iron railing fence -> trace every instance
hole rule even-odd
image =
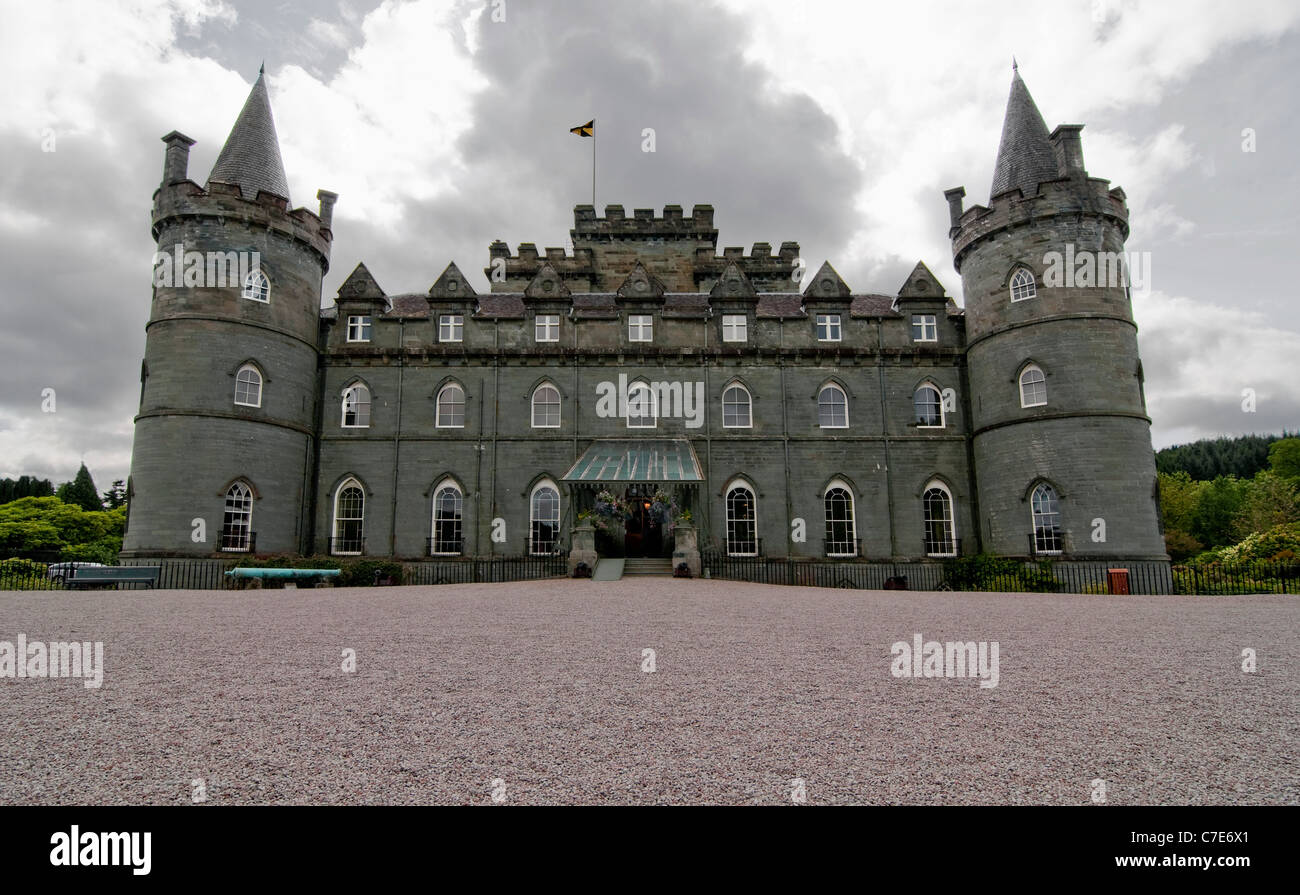
[[[568,571],[566,553],[557,552],[538,556],[505,556],[474,558],[449,557],[441,561],[402,561],[404,584],[436,584],[516,581],[565,576]],[[122,566],[160,566],[156,589],[228,589],[240,584],[224,574],[239,563],[235,558],[197,558],[192,559],[130,560],[120,562]],[[0,560],[0,590],[62,590],[75,572],[72,568],[22,560]],[[107,583],[104,588],[134,589],[146,587],[136,583]],[[309,567],[311,563],[309,558],[297,563],[298,567]]]
[[[870,589],[893,589],[1044,593],[1145,594],[1174,594],[1203,595],[1271,593],[1300,595],[1300,562],[1261,561],[1193,566],[1154,561],[1058,561],[1043,564],[1007,559],[985,568],[967,566],[953,561],[900,562],[852,560],[846,561],[807,560],[772,557],[736,557],[715,549],[702,552],[703,568],[711,578],[769,584]]]

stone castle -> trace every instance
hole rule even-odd
[[[1045,254],[1122,253],[1129,228],[1125,194],[1084,169],[1079,124],[1048,129],[1018,73],[1013,76],[989,203],[963,208],[964,188],[949,190],[950,236],[966,304],[960,309],[922,262],[894,294],[856,293],[827,264],[807,278],[795,242],[719,250],[711,205],[636,210],[577,205],[569,249],[491,243],[483,295],[450,263],[425,293],[387,294],[362,263],[346,279],[332,307],[320,308],[332,246],[334,193],[320,191],[318,212],[292,208],[264,80],[260,74],[204,186],[188,178],[189,137],[171,132],[151,220],[159,252],[254,253],[259,263],[238,281],[217,284],[155,277],[129,486],[130,512],[123,555],[130,558],[256,553],[361,555],[416,559],[605,552],[667,557],[673,550],[672,522],[720,554],[844,562],[925,560],[979,552],[1093,562],[1166,560],[1155,495],[1156,474],[1130,297],[1122,281],[1060,287],[1045,281]],[[612,495],[622,504],[623,536],[576,543],[587,514]]]

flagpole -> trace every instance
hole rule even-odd
[[[592,204],[594,210],[596,203],[596,149],[595,145],[596,139],[594,136],[594,130],[593,128],[592,139],[592,160],[593,164],[592,183],[592,189],[593,193]]]

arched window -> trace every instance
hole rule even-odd
[[[263,378],[259,370],[250,363],[241,367],[237,372],[235,382],[234,403],[241,406],[260,407],[261,403]]]
[[[845,393],[839,386],[831,384],[825,386],[820,390],[818,398],[818,411],[819,427],[824,428],[848,428],[847,411],[847,399]]]
[[[527,552],[532,555],[548,555],[558,551],[560,514],[560,499],[558,491],[552,482],[548,480],[538,484],[533,490],[530,499],[530,535]]]
[[[244,280],[241,293],[243,298],[261,302],[269,302],[270,283],[265,274],[259,269],[253,269],[247,275]]]
[[[537,428],[559,428],[561,423],[561,403],[560,394],[557,388],[550,384],[542,384],[534,392],[532,398],[532,427]]]
[[[739,556],[756,556],[758,552],[758,544],[756,522],[756,503],[752,490],[742,482],[736,482],[728,486],[725,497],[726,534],[727,541],[726,548],[728,555]]]
[[[1036,297],[1036,284],[1032,273],[1027,269],[1022,267],[1017,270],[1009,282],[1011,301],[1015,302]]]
[[[647,383],[639,382],[631,385],[628,389],[626,424],[628,428],[657,428],[657,414],[656,397],[653,390]]]
[[[331,554],[356,555],[363,553],[364,539],[364,517],[365,497],[363,488],[356,479],[349,478],[340,484],[336,492],[334,507],[333,535],[331,541]]]
[[[748,391],[742,385],[732,384],[725,389],[723,395],[723,427],[728,428],[748,428],[752,427],[751,397]]]
[[[1058,554],[1062,552],[1063,539],[1060,523],[1060,515],[1058,497],[1053,487],[1045,483],[1041,483],[1034,490],[1031,497],[1031,508],[1033,532],[1034,552],[1041,554]]]
[[[930,556],[956,556],[956,544],[952,499],[948,489],[938,481],[928,484],[922,496],[923,506],[924,536],[925,553]]]
[[[342,427],[368,427],[370,423],[370,394],[367,387],[359,383],[344,390],[342,398]]]
[[[226,494],[221,535],[221,550],[231,552],[248,552],[251,548],[253,540],[251,526],[252,504],[252,491],[245,483],[237,481],[231,485]]]
[[[937,387],[928,383],[920,386],[914,393],[914,404],[915,416],[918,427],[929,428],[941,428],[945,425],[941,395]]]
[[[838,557],[855,556],[857,552],[853,498],[850,490],[843,482],[837,481],[831,484],[824,493],[824,499],[826,530],[825,551],[828,557]]]
[[[446,481],[438,486],[434,494],[432,533],[430,548],[430,555],[460,555],[463,549],[463,495],[460,489],[454,482]]]
[[[1047,404],[1047,392],[1044,372],[1037,366],[1032,364],[1025,367],[1019,377],[1020,400],[1022,408],[1041,406]]]
[[[456,384],[448,384],[439,391],[436,412],[436,426],[442,428],[448,427],[455,428],[465,427],[465,393],[462,387]]]

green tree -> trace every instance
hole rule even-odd
[[[1171,473],[1158,473],[1160,511],[1166,531],[1173,530],[1190,533],[1202,493],[1207,483],[1194,480],[1185,470]]]
[[[57,552],[70,559],[83,557],[88,553],[110,557],[120,551],[126,511],[124,507],[109,511],[87,511],[74,504],[66,503],[56,497],[24,498],[0,506],[0,556],[10,556]]]
[[[114,480],[111,487],[103,495],[103,505],[105,509],[111,510],[126,505],[126,497],[125,484],[124,480]]]
[[[1268,456],[1271,471],[1275,474],[1287,479],[1300,481],[1300,438],[1292,437],[1276,441],[1270,446]]]
[[[1243,498],[1241,506],[1234,520],[1233,529],[1235,539],[1239,541],[1257,532],[1263,532],[1283,524],[1300,521],[1300,490],[1296,482],[1265,470],[1257,474],[1254,479],[1243,483]]]
[[[89,471],[83,461],[73,481],[60,486],[56,496],[65,503],[78,506],[87,511],[97,511],[102,510],[103,506]]]
[[[1246,494],[1246,484],[1234,476],[1218,476],[1212,481],[1204,484],[1192,522],[1190,533],[1208,547],[1217,547],[1234,543],[1235,520],[1244,505]]]

